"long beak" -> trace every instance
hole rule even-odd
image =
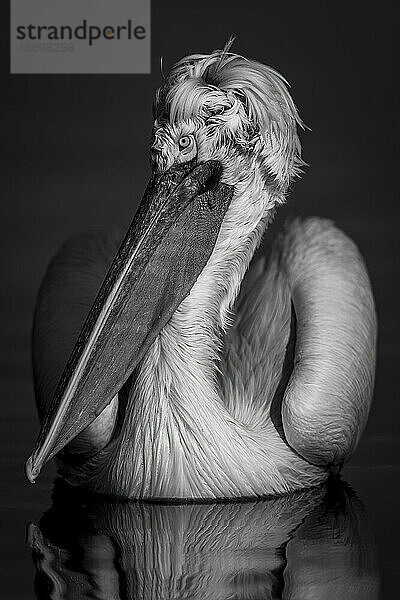
[[[208,161],[193,167],[192,163],[177,165],[161,175],[154,176],[148,186],[141,204],[111,266],[79,336],[42,425],[35,449],[26,464],[26,475],[33,483],[44,464],[56,454],[95,419],[116,395],[181,302],[187,296],[212,253],[222,221],[231,200],[233,188],[220,182],[222,168],[218,161]]]

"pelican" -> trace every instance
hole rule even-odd
[[[65,244],[50,264],[38,296],[33,329],[33,362],[36,396],[41,429],[35,449],[25,465],[28,479],[33,482],[46,462],[56,456],[59,472],[69,483],[100,493],[131,499],[164,500],[202,500],[276,495],[320,485],[352,455],[366,423],[374,385],[376,333],[374,301],[366,268],[355,244],[329,221],[313,217],[288,223],[266,258],[252,259],[278,207],[284,203],[291,182],[301,173],[303,164],[297,128],[303,125],[284,79],[276,70],[223,49],[207,55],[190,55],[177,62],[155,96],[151,155],[152,175],[141,204],[122,242],[114,231],[78,236]]]

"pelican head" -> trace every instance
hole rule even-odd
[[[175,166],[194,161],[197,165],[212,161],[222,166],[221,180],[234,189],[233,198],[224,221],[224,227],[234,238],[237,234],[241,239],[249,235],[277,204],[282,203],[290,182],[301,170],[302,165],[300,144],[296,126],[302,124],[284,78],[272,68],[225,51],[202,56],[198,55],[188,56],[175,65],[165,83],[156,93],[154,108],[154,125],[151,152],[153,171],[166,172]]]
[[[153,134],[151,144],[152,177],[140,206],[94,303],[46,414],[36,448],[26,465],[27,477],[33,481],[44,463],[60,451],[104,410],[132,373],[162,329],[186,297],[191,293],[200,276],[207,277],[206,265],[211,266],[218,281],[216,298],[205,298],[206,285],[201,288],[199,299],[207,302],[208,314],[213,326],[225,326],[230,305],[237,293],[241,279],[264,229],[277,204],[282,203],[290,181],[301,169],[300,145],[296,129],[301,122],[283,77],[271,68],[223,50],[207,55],[190,55],[176,64],[155,97]]]
[[[152,148],[153,167],[164,171],[176,164],[185,163],[192,159],[201,162],[212,160],[220,161],[224,168],[224,179],[235,185],[250,174],[257,178],[257,183],[261,189],[275,187],[278,191],[285,192],[291,178],[297,174],[302,164],[300,156],[300,145],[297,133],[297,125],[303,125],[288,90],[286,80],[272,68],[228,52],[215,52],[210,55],[195,55],[184,58],[174,67],[165,83],[156,93],[154,108],[155,117]]]

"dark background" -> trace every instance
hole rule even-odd
[[[190,52],[208,52],[222,47],[232,33],[238,37],[232,50],[275,67],[288,78],[299,112],[312,131],[302,135],[304,157],[310,166],[281,210],[274,228],[289,214],[330,216],[356,241],[365,257],[371,277],[379,316],[378,366],[375,401],[366,433],[345,474],[366,506],[374,524],[384,584],[384,598],[398,598],[396,585],[400,456],[397,434],[400,425],[398,371],[399,318],[398,173],[399,126],[398,25],[396,2],[317,2],[203,1],[199,2],[152,0],[152,75],[105,75],[39,76],[9,75],[8,16],[2,8],[1,165],[3,170],[1,209],[1,405],[0,438],[2,547],[0,551],[0,588],[7,598],[32,598],[33,567],[24,544],[24,524],[37,518],[48,504],[52,471],[50,467],[34,488],[24,481],[23,464],[32,448],[38,430],[30,371],[30,329],[35,296],[49,259],[65,238],[76,232],[113,223],[127,228],[149,175],[148,156],[153,91],[161,82],[159,63],[163,55],[165,72],[177,60]]]

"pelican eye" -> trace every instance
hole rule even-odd
[[[187,151],[191,150],[194,144],[194,140],[192,136],[183,136],[179,139],[178,143],[179,147],[180,150]]]

